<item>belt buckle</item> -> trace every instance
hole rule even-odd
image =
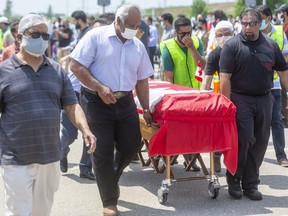
[[[117,100],[124,96],[126,96],[126,93],[124,92],[117,91],[119,92],[114,92],[114,96]]]

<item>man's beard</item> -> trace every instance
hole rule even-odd
[[[248,35],[244,34],[245,39],[248,41],[255,41],[255,35],[254,34],[250,35],[251,34]]]

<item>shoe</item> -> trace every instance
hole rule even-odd
[[[257,190],[258,189],[252,188],[250,189],[245,189],[243,190],[243,194],[249,198],[251,200],[262,200],[262,193]]]
[[[221,171],[221,158],[218,156],[215,157],[214,155],[214,170],[216,173],[220,173]]]
[[[196,164],[196,160],[192,165],[192,168],[194,172],[199,172],[200,171],[200,167]]]
[[[60,169],[62,173],[66,173],[68,170],[68,161],[67,157],[63,157],[60,161]]]
[[[240,179],[234,178],[232,178],[226,177],[227,182],[228,186],[228,191],[229,195],[235,199],[241,199],[243,195],[242,194],[242,190],[240,186]]]
[[[84,178],[95,181],[96,179],[94,174],[90,171],[85,171],[87,172],[81,172],[80,174],[80,178]]]
[[[117,206],[116,206],[110,205],[112,206],[108,206],[104,208],[103,209],[103,216],[116,216],[118,215],[118,211]]]
[[[282,159],[278,161],[279,165],[281,165],[283,167],[288,167],[288,160],[285,158]]]

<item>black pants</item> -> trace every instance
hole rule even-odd
[[[260,182],[259,177],[259,169],[262,163],[267,147],[269,139],[272,111],[272,98],[271,93],[259,96],[250,96],[231,93],[231,101],[237,106],[236,118],[238,133],[238,165],[236,175],[235,173],[234,178],[242,179],[242,188],[245,189],[256,188]],[[233,177],[227,170],[227,177]]]
[[[119,196],[118,191],[118,182],[121,175],[126,166],[128,166],[138,151],[141,147],[141,137],[139,121],[139,117],[133,97],[132,93],[127,96],[120,98],[114,105],[108,105],[103,102],[100,97],[81,91],[81,105],[85,113],[90,129],[97,138],[96,149],[93,155],[93,167],[102,202],[104,207],[111,205],[117,205]],[[114,148],[116,152],[114,155]]]

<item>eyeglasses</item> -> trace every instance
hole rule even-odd
[[[178,34],[183,35],[189,35],[193,32],[191,31],[187,31],[189,32],[177,32]]]
[[[216,34],[215,36],[216,38],[220,38],[224,36],[233,36],[231,33],[227,32],[227,33],[222,34],[224,35],[220,34]]]
[[[50,34],[46,33],[37,32],[33,32],[27,31],[29,34],[31,38],[36,39],[40,37],[40,35],[43,39],[44,40],[46,41],[49,40],[50,36]]]
[[[254,21],[250,22],[241,22],[242,26],[248,27],[246,26],[252,27],[256,26],[258,23],[258,21]]]

